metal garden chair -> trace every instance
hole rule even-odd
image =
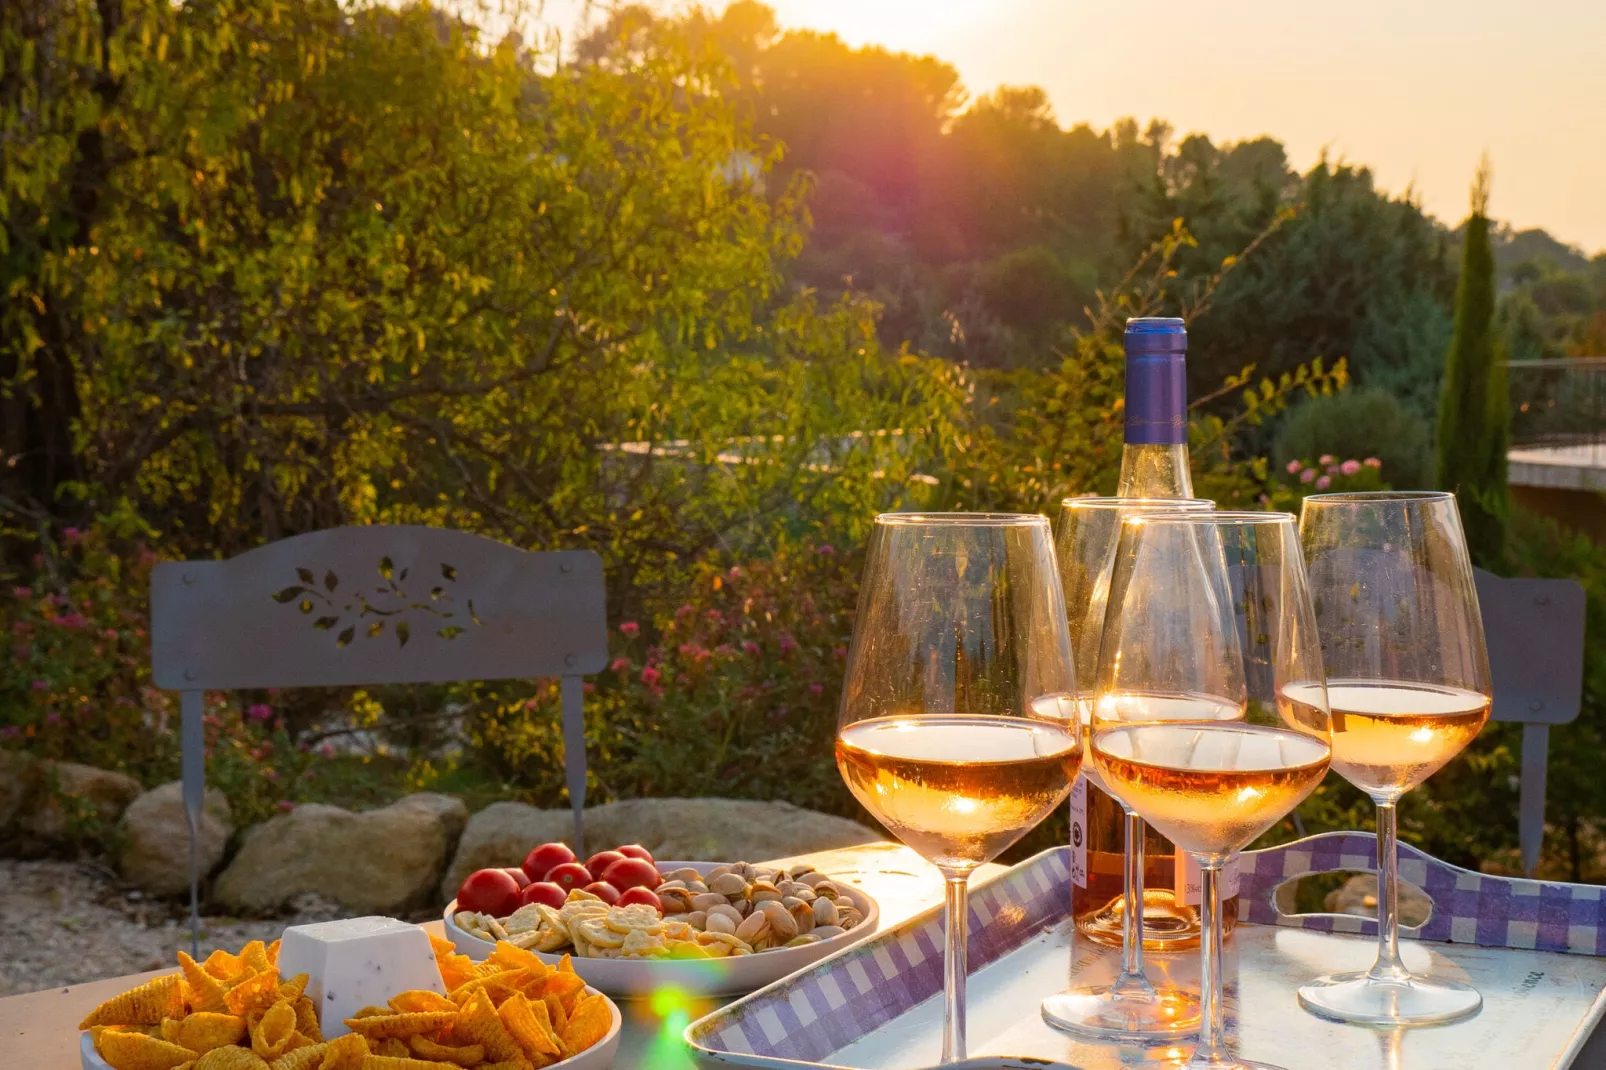
[[[254,549],[229,560],[160,563],[153,571],[151,617],[153,678],[158,687],[181,692],[182,794],[189,824],[192,946],[198,948],[199,896],[198,836],[204,798],[203,693],[207,690],[369,685],[560,677],[566,785],[574,815],[575,849],[582,849],[586,767],[581,678],[606,666],[607,640],[601,560],[591,551],[526,552],[477,535],[420,526],[362,526],[311,532]]]
[[[1581,710],[1585,620],[1585,593],[1577,582],[1562,579],[1502,578],[1476,568],[1475,577],[1489,654],[1493,681],[1492,720],[1523,724],[1519,806],[1519,842],[1525,873],[1535,873],[1543,840],[1549,727],[1573,722]]]

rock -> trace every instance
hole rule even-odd
[[[435,815],[443,824],[448,842],[448,854],[455,849],[469,819],[468,807],[457,797],[436,793],[426,792],[410,795],[398,801],[395,805],[418,809]]]
[[[122,817],[118,866],[124,879],[147,893],[160,896],[180,895],[189,891],[189,830],[179,781],[172,781],[139,796],[128,806]],[[198,840],[200,876],[204,881],[220,862],[233,829],[231,807],[221,791],[209,788],[205,794]]]
[[[794,806],[789,803],[717,798],[664,798],[629,800],[607,804],[586,811],[585,819],[586,840],[592,852],[625,843],[641,843],[659,859],[692,861],[756,861],[883,840],[885,835],[850,820]]]
[[[0,839],[6,838],[30,806],[41,781],[43,764],[34,756],[22,751],[0,749]]]
[[[571,810],[541,810],[525,804],[513,802],[499,802],[491,804],[468,819],[453,859],[447,869],[440,885],[440,896],[443,902],[453,898],[463,879],[470,873],[480,868],[518,866],[533,847],[545,842],[572,840],[573,824]]]
[[[1374,873],[1357,873],[1348,878],[1344,884],[1326,896],[1325,907],[1329,913],[1350,914],[1368,918],[1376,918],[1378,913],[1378,879]],[[1406,927],[1416,927],[1427,921],[1432,912],[1432,903],[1426,894],[1412,884],[1400,881],[1398,893],[1400,924]]]
[[[76,763],[53,762],[46,765],[39,790],[20,823],[20,832],[35,840],[51,843],[75,840],[98,831],[94,826],[108,827],[115,824],[126,808],[144,789],[132,776]]]
[[[463,810],[435,797],[410,796],[384,808],[358,813],[323,804],[308,804],[249,829],[238,853],[216,881],[215,897],[225,908],[247,914],[276,910],[301,895],[312,892],[357,914],[397,914],[430,901],[452,844],[451,832],[461,824]]]

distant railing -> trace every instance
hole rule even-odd
[[[1512,411],[1511,440],[1513,450],[1564,450],[1580,462],[1606,466],[1606,356],[1509,361],[1507,365]]]

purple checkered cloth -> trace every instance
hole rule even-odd
[[[1487,875],[1455,867],[1402,842],[1399,847],[1400,879],[1421,889],[1434,903],[1429,920],[1418,928],[1401,928],[1403,938],[1594,955],[1606,952],[1606,889],[1595,886]],[[1376,837],[1357,832],[1332,832],[1241,856],[1240,916],[1243,921],[1331,932],[1376,935],[1377,921],[1350,915],[1283,915],[1272,900],[1276,888],[1289,879],[1303,874],[1336,871],[1376,872]]]
[[[941,908],[935,908],[743,999],[687,1028],[686,1040],[706,1051],[816,1063],[942,991],[943,930]],[[1415,939],[1596,955],[1606,951],[1606,888],[1485,875],[1453,867],[1403,843],[1400,847],[1400,878],[1422,889],[1434,903],[1428,923],[1400,934]],[[970,893],[969,965],[972,972],[998,960],[1070,915],[1069,847],[1042,853]],[[1368,834],[1338,831],[1241,856],[1240,914],[1242,921],[1332,932],[1376,935],[1376,921],[1348,915],[1282,915],[1273,903],[1276,887],[1299,875],[1344,870],[1375,872],[1375,838]]]

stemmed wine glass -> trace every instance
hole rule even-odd
[[[852,793],[885,827],[941,870],[946,882],[944,1062],[965,1056],[965,1000],[968,875],[1022,837],[1065,799],[1081,764],[1080,721],[1047,715],[1075,690],[1074,668],[1048,519],[1034,514],[885,514],[877,518],[871,536],[840,707],[836,754],[839,770]]]
[[[1145,897],[1142,817],[1123,804],[1125,830],[1124,889],[1121,909],[1122,953],[1120,973],[1112,984],[1078,986],[1048,997],[1041,1003],[1041,1014],[1051,1025],[1082,1035],[1109,1040],[1140,1040],[1178,1037],[1198,1028],[1199,1002],[1188,993],[1173,987],[1157,988],[1145,974],[1143,935]],[[1215,503],[1200,499],[1088,498],[1064,499],[1058,525],[1056,551],[1064,592],[1078,688],[1074,710],[1085,730],[1090,719],[1112,569],[1124,517],[1168,511],[1210,512]],[[1084,763],[1082,772],[1094,786],[1104,789],[1092,763]]]
[[[1476,989],[1451,979],[1413,976],[1402,963],[1398,947],[1398,879],[1396,805],[1402,795],[1442,767],[1476,737],[1488,717],[1492,694],[1485,640],[1472,570],[1454,496],[1439,491],[1320,494],[1305,499],[1300,526],[1313,589],[1334,724],[1332,768],[1372,797],[1378,808],[1379,954],[1369,971],[1324,976],[1298,989],[1300,1002],[1314,1014],[1334,1020],[1389,1025],[1447,1022],[1476,1013],[1483,1003]]]
[[[1124,519],[1111,584],[1089,741],[1089,758],[1110,791],[1198,861],[1203,875],[1201,957],[1203,992],[1200,1038],[1188,1070],[1249,1070],[1263,1065],[1235,1060],[1224,1043],[1220,870],[1229,858],[1286,815],[1318,785],[1329,766],[1331,733],[1317,633],[1293,515],[1282,513],[1169,513],[1133,515]]]

